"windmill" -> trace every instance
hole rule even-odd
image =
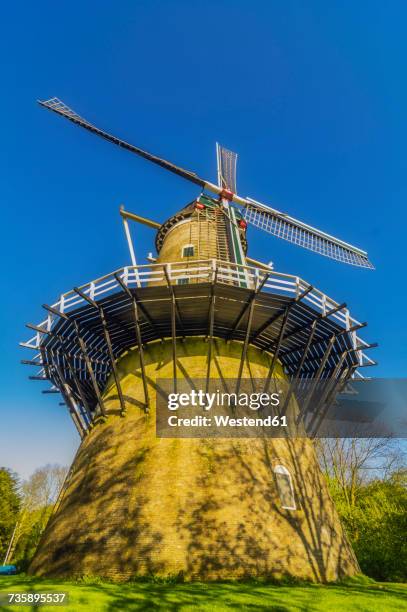
[[[365,352],[373,347],[357,335],[367,325],[354,319],[347,308],[297,276],[281,273],[247,256],[247,224],[336,261],[372,269],[367,253],[255,200],[236,194],[236,154],[217,144],[218,179],[216,184],[109,134],[84,119],[55,97],[39,104],[91,132],[178,175],[201,188],[196,198],[162,223],[121,209],[132,264],[64,293],[53,305],[43,305],[48,317],[38,325],[27,325],[36,335],[21,345],[36,352],[33,359],[23,362],[41,368],[31,379],[52,382],[44,392],[60,394],[82,439],[66,482],[29,572],[48,575],[98,574],[121,580],[136,575],[181,575],[189,580],[291,575],[312,580],[330,580],[359,571],[317,463],[311,439],[158,439],[155,429],[155,399],[161,392],[160,379],[171,378],[175,390],[179,381],[194,378],[246,381],[303,379],[311,381],[300,417],[307,423],[310,436],[315,435],[324,414],[340,389],[364,367],[376,364]],[[138,266],[128,225],[130,219],[155,229],[157,257]],[[326,381],[322,397],[315,388],[319,381]]]

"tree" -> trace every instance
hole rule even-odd
[[[335,486],[339,487],[345,503],[351,508],[355,505],[358,491],[362,485],[377,477],[385,479],[395,471],[402,468],[405,462],[405,454],[399,440],[392,438],[375,438],[322,438],[316,441],[316,449],[321,467],[328,478]]]
[[[405,455],[401,442],[390,438],[355,438],[353,439],[321,439],[317,441],[316,446],[321,466],[327,477],[330,490],[363,572],[378,580],[407,581],[407,545],[404,537],[407,532],[407,471],[405,467]]]
[[[407,470],[394,473],[388,480],[374,480],[363,487],[359,494],[358,502],[354,511],[353,523],[358,527],[353,536],[353,545],[361,567],[365,573],[379,580],[387,580],[400,582],[407,580],[407,543],[406,539],[407,527]]]
[[[32,511],[36,509],[47,507],[55,502],[66,476],[67,468],[56,464],[52,465],[49,464],[41,468],[38,468],[22,486],[23,507],[28,511]]]
[[[0,470],[0,563],[2,563],[5,557],[17,520],[21,503],[19,491],[19,483],[17,475],[7,468],[1,467]]]
[[[13,544],[13,558],[18,564],[20,569],[26,569],[34,553],[53,508],[66,476],[67,468],[57,465],[48,465],[37,469],[21,487],[21,503],[19,516]]]

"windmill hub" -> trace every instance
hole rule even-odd
[[[169,248],[172,252],[172,259],[190,261],[213,258],[232,262],[234,257],[239,257],[239,263],[243,263],[243,257],[247,251],[246,225],[239,210],[225,210],[222,202],[202,193],[198,198],[189,204],[162,224],[157,233],[155,244],[159,257],[158,261],[168,258]],[[233,230],[238,247],[233,240],[233,235],[230,231],[230,217],[233,213],[234,226]]]

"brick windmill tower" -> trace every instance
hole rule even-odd
[[[51,388],[43,392],[60,394],[82,439],[60,496],[30,568],[32,574],[61,576],[100,575],[120,580],[144,575],[175,576],[199,580],[294,576],[321,582],[358,572],[357,562],[346,538],[316,460],[311,438],[325,409],[340,388],[364,366],[375,364],[363,351],[370,346],[356,335],[364,325],[353,320],[345,304],[336,302],[296,276],[279,273],[247,256],[247,224],[336,260],[363,267],[372,267],[366,253],[254,200],[236,195],[236,155],[218,146],[218,180],[217,185],[104,132],[77,115],[56,97],[40,104],[96,134],[188,180],[199,188],[196,199],[161,223],[121,210],[131,257],[131,265],[62,294],[52,306],[44,305],[48,317],[38,325],[27,325],[37,334],[22,345],[35,351],[33,359],[24,362],[41,368],[33,379],[51,381]],[[305,403],[313,410],[304,416],[311,437],[264,439],[157,438],[155,412],[160,379],[170,378],[175,385],[186,378],[271,379],[299,378],[330,381],[326,393],[318,398],[313,384]],[[156,230],[156,256],[146,265],[137,265],[128,220],[146,224]]]

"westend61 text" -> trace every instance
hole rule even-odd
[[[168,418],[168,424],[172,427],[211,427],[214,421],[216,427],[287,427],[287,418],[285,415],[279,416],[269,416],[262,418],[253,418],[247,417],[237,418],[233,418],[227,415],[216,415],[212,418],[206,416],[198,415],[191,418],[184,418],[173,415]]]

